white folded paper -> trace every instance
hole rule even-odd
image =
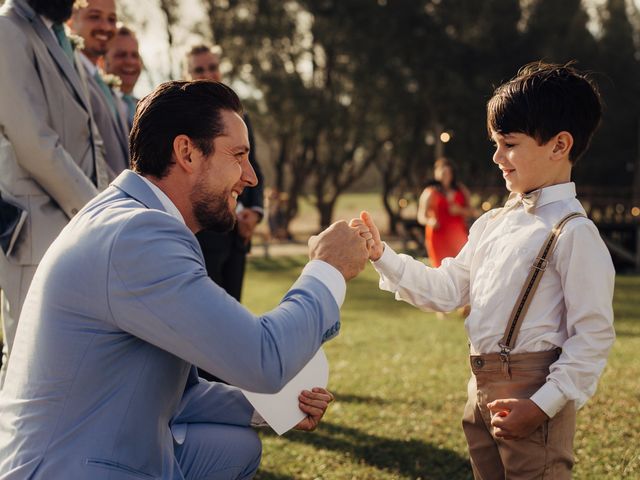
[[[328,382],[329,372],[328,362],[325,354],[321,347],[315,355],[303,368],[300,372],[277,393],[273,394],[266,394],[251,392],[244,390],[242,392],[255,409],[278,435],[282,435],[303,420],[306,416],[299,408],[298,396],[302,390],[310,390],[315,387],[325,388]]]

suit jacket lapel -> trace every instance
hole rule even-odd
[[[85,97],[79,75],[58,43],[52,33],[46,26],[35,12],[21,0],[14,0],[16,11],[30,22],[39,38],[42,40],[53,59],[74,90],[77,100],[84,109],[88,111],[87,104],[88,99]]]
[[[116,104],[116,114],[113,120],[119,133],[118,138],[119,142],[125,153],[125,158],[128,158],[129,154],[129,148],[128,144],[129,130],[126,123],[122,117],[118,104],[121,102],[114,91],[114,100]]]
[[[91,83],[93,90],[97,92],[98,98],[102,105],[104,111],[108,112],[111,121],[117,133],[117,139],[121,149],[123,150],[125,158],[128,158],[128,130],[125,130],[118,111],[114,117],[104,93],[93,76],[84,65],[81,61],[80,66],[83,70],[86,81]]]

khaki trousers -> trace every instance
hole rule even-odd
[[[506,440],[495,437],[487,404],[495,399],[518,398],[528,398],[544,384],[549,373],[549,367],[558,357],[559,351],[528,353],[510,355],[509,369],[505,369],[499,354],[470,355],[472,374],[468,386],[468,399],[465,409],[462,423],[468,446],[475,480],[513,480],[548,479],[559,480],[570,479],[573,465],[573,443],[576,413],[574,403],[570,402],[551,419],[544,422],[530,437],[520,440]]]

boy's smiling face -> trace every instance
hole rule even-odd
[[[493,156],[493,162],[497,164],[502,172],[507,188],[510,192],[525,193],[547,186],[570,181],[571,168],[568,158],[564,161],[560,161],[557,154],[558,144],[558,136],[551,138],[548,142],[541,145],[532,137],[523,133],[513,133],[503,134],[492,131],[491,137],[496,149]]]

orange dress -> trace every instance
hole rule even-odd
[[[468,238],[468,229],[464,217],[460,215],[452,215],[449,210],[449,203],[444,193],[434,187],[430,201],[430,210],[434,214],[437,221],[437,226],[425,226],[425,245],[432,267],[438,267],[444,258],[451,257],[455,257],[465,244]],[[462,191],[456,190],[453,194],[452,203],[456,204],[462,207],[466,207],[467,203],[466,198]]]

